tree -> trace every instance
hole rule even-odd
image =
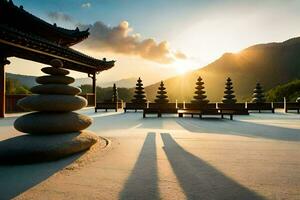
[[[9,78],[6,78],[6,86],[5,84],[6,88],[6,93],[9,94],[14,94],[15,92],[15,86],[14,82],[15,82],[17,81]]]
[[[254,103],[264,103],[266,101],[264,91],[261,85],[259,84],[261,83],[257,83],[255,89],[253,90],[252,101]]]
[[[96,88],[96,96],[97,102],[111,102],[112,100],[113,92],[113,88],[111,87],[102,88],[98,86]],[[118,98],[119,99],[121,99],[127,102],[132,101],[130,100],[134,97],[133,96],[134,91],[128,88],[117,88]],[[83,94],[88,93],[92,93],[92,85],[87,84],[85,85],[81,85],[80,87],[82,91],[81,93]]]
[[[167,94],[166,90],[165,92],[166,88],[165,89],[164,84],[162,80],[158,89],[157,94],[155,101],[156,103],[160,104],[164,104],[169,102]]]
[[[199,78],[197,80],[195,89],[196,89],[195,93],[196,95],[194,96],[194,100],[191,101],[191,103],[195,104],[199,104],[201,105],[206,104],[210,101],[206,99],[208,97],[204,94],[206,93],[204,90],[204,82],[203,82],[201,77],[199,75]]]
[[[115,83],[114,82],[113,89],[112,101],[115,103],[118,101],[118,93],[117,88]]]
[[[29,94],[31,93],[29,88],[25,85],[23,85],[16,79],[7,78],[6,81],[6,93],[9,94]]]
[[[227,80],[225,84],[225,88],[224,95],[222,101],[223,103],[230,104],[236,103],[236,101],[233,88],[233,84],[230,78],[227,78]]]
[[[145,93],[142,81],[140,78],[140,76],[138,80],[137,79],[137,83],[136,85],[134,99],[132,99],[132,103],[141,104],[143,104],[147,102]]]
[[[17,94],[30,94],[31,93],[27,87],[25,86],[20,86],[16,88],[14,93]]]
[[[84,84],[80,86],[81,92],[82,94],[91,93],[92,93],[93,89],[92,91],[92,85],[88,84]]]
[[[298,97],[300,97],[300,79],[296,80],[294,80],[285,84],[279,85],[273,88],[266,93],[267,101],[272,102],[282,102],[284,97],[285,97],[288,102],[295,102]]]

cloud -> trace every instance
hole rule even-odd
[[[73,22],[73,18],[70,16],[64,13],[60,12],[52,11],[54,12],[48,12],[47,15],[52,21],[60,21],[69,22]]]
[[[187,59],[187,57],[184,53],[180,51],[176,51],[175,53],[175,57],[179,59]]]
[[[85,2],[87,3],[84,3],[80,6],[83,8],[90,8],[91,7],[91,3],[89,2]]]
[[[145,39],[141,39],[141,35],[137,33],[133,33],[133,29],[129,25],[128,21],[123,21],[117,26],[112,27],[108,26],[100,21],[98,21],[91,25],[79,25],[79,29],[90,29],[90,37],[81,44],[90,49],[102,51],[104,50],[119,53],[130,55],[136,55],[148,60],[163,64],[167,64],[171,63],[177,59],[185,59],[186,55],[179,51],[175,52],[171,50],[167,41],[157,42],[151,38]]]

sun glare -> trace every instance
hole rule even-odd
[[[184,74],[189,71],[190,71],[199,67],[197,63],[192,61],[193,60],[186,59],[188,60],[182,60],[178,61],[173,64],[172,65],[176,71],[177,74]]]
[[[174,43],[184,52],[191,57],[197,57],[199,67],[204,66],[212,62],[220,57],[227,52],[235,53],[239,53],[242,49],[254,43],[258,39],[255,37],[248,38],[246,34],[239,33],[246,29],[246,31],[248,26],[244,23],[243,19],[237,19],[230,17],[221,19],[214,17],[204,20],[200,20],[196,23],[193,23],[190,25],[174,38]],[[236,27],[242,27],[237,29]]]
[[[187,72],[189,70],[187,68],[183,66],[178,66],[180,67],[176,67],[176,72],[179,74],[183,74]]]

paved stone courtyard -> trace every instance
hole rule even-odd
[[[174,116],[169,116],[161,118],[142,118],[142,113],[124,113],[102,112],[94,113],[92,108],[80,111],[94,118],[94,124],[89,128],[100,136],[108,138],[110,142],[106,148],[93,150],[86,155],[78,155],[54,162],[16,166],[0,166],[0,199],[8,199],[12,198],[23,199],[65,199],[265,199],[300,199],[300,115],[279,113],[257,113],[246,116],[235,117],[234,121],[211,118],[204,119],[178,118]],[[18,135],[17,131],[12,126],[15,116],[0,120],[0,141]]]

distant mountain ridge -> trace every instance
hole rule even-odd
[[[250,97],[256,82],[260,82],[266,90],[295,79],[300,78],[300,37],[296,37],[279,43],[258,44],[247,48],[238,53],[226,53],[218,59],[210,64],[204,67],[181,76],[178,76],[165,80],[165,85],[167,89],[170,100],[189,101],[193,96],[196,79],[200,76],[203,78],[208,97],[212,101],[220,101],[223,95],[225,79],[230,76],[233,80],[235,94],[239,100],[244,100]],[[148,98],[152,101],[155,97],[159,83],[156,83],[145,88]]]
[[[30,88],[38,84],[35,82],[36,76],[23,75],[10,73],[6,73],[6,78],[17,80],[23,85],[25,85]]]
[[[137,81],[138,78],[127,78],[125,79],[121,79],[117,81],[105,82],[101,83],[101,82],[97,84],[101,87],[112,87],[115,82],[117,87],[127,88],[131,88],[135,87],[135,85]]]
[[[135,87],[136,82],[138,78],[127,78],[125,79],[121,79],[116,81],[104,82],[103,82],[99,80],[97,82],[97,86],[98,86],[103,88],[112,87],[115,82],[116,86],[120,88],[120,87],[125,88],[130,88]],[[90,78],[79,78],[74,80],[76,81],[71,85],[78,87],[82,85],[91,85],[92,83],[92,79]]]
[[[118,87],[131,88],[135,87],[136,82],[137,78],[126,78],[128,79],[123,79],[115,81],[109,82],[102,82],[98,81],[97,84],[99,86],[103,88],[110,87],[112,87],[115,82],[117,86]],[[38,84],[35,82],[36,76],[22,75],[20,74],[6,73],[6,77],[12,79],[18,80],[22,85],[25,85],[30,88]],[[79,78],[74,80],[76,81],[72,84],[71,85],[79,87],[80,85],[84,85],[86,84],[91,85],[92,83],[92,79],[90,78]]]

